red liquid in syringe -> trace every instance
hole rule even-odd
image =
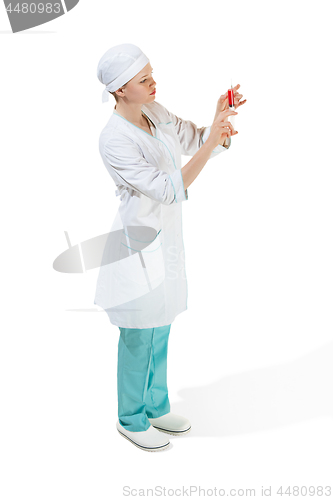
[[[229,108],[233,111],[235,111],[234,104],[234,97],[233,88],[229,89],[228,88],[228,92]],[[234,128],[235,128],[235,115],[230,115],[228,118],[228,119]]]
[[[233,89],[229,89],[228,91],[229,107],[234,107],[234,98]]]

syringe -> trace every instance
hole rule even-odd
[[[228,89],[228,93],[229,107],[232,111],[235,111],[234,102],[234,96],[232,84],[232,80],[231,83],[231,89]],[[235,130],[235,116],[237,115],[230,115],[228,118],[228,119],[234,128]]]

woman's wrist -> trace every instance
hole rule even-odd
[[[215,144],[212,140],[211,136],[209,136],[205,142],[202,147],[204,147],[204,146],[212,152],[219,144],[217,143]]]

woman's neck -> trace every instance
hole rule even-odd
[[[142,104],[133,104],[129,105],[122,102],[118,102],[115,107],[116,112],[118,113],[124,118],[134,124],[138,125],[143,126],[146,122],[145,118],[142,116],[142,112],[141,110]]]

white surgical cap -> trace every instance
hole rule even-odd
[[[109,92],[114,92],[124,85],[138,73],[149,63],[149,59],[143,53],[140,48],[132,44],[120,44],[108,50],[99,61],[97,72],[98,79],[106,86],[102,95],[102,103],[109,101]]]

